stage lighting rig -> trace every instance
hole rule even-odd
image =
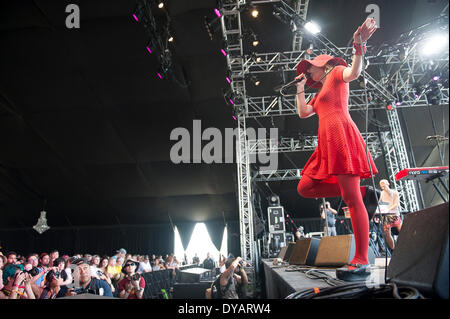
[[[274,194],[273,194],[267,198],[268,201],[270,206],[280,206],[280,199],[278,195]]]

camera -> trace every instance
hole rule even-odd
[[[104,274],[102,271],[98,270],[97,271],[97,275],[99,276],[103,276]]]
[[[140,274],[138,273],[133,274],[130,278],[132,279],[130,280],[136,281],[140,279]]]
[[[26,271],[23,271],[29,274],[33,277],[39,274],[39,272],[38,268],[34,267],[30,270]]]

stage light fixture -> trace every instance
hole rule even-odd
[[[280,200],[278,195],[274,194],[272,194],[268,199],[270,207],[271,206],[280,206]]]
[[[257,35],[254,33],[252,33],[252,41],[253,39],[252,43],[253,47],[255,47],[259,45],[259,41]]]
[[[393,108],[392,104],[388,104],[386,107],[387,110],[389,111],[393,109]]]
[[[164,7],[164,2],[162,1],[158,1],[158,7],[159,9],[163,9]]]
[[[435,34],[432,36],[424,41],[421,52],[423,56],[429,56],[442,52],[445,48],[448,52],[448,34],[444,35],[445,34]]]
[[[215,8],[214,7],[214,12],[218,18],[221,18],[222,15],[219,9]]]
[[[305,29],[309,32],[313,34],[315,34],[320,33],[321,29],[319,25],[316,23],[312,21],[308,21],[304,26]]]
[[[169,35],[168,42],[173,42],[174,40],[173,36]]]
[[[256,19],[257,17],[258,19],[259,14],[259,10],[255,7],[254,6],[251,10],[251,16]]]
[[[441,101],[441,94],[440,89],[437,83],[436,82],[432,82],[429,86],[426,93],[426,97],[429,105],[439,105]]]
[[[254,86],[258,86],[262,83],[261,82],[256,76],[252,75],[250,77],[250,81]]]

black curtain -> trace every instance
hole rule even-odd
[[[209,222],[205,222],[205,224],[211,239],[213,243],[218,250],[220,250],[223,236],[224,232],[224,228],[225,226],[223,221],[213,221]]]
[[[176,223],[184,249],[186,250],[190,240],[193,233],[194,227],[195,229],[196,222],[191,222],[189,223]]]
[[[61,254],[73,255],[78,253],[82,254],[87,253],[94,254],[107,255],[111,256],[117,250],[124,247],[130,254],[159,254],[163,255],[172,253],[174,246],[174,234],[170,224],[158,224],[160,225],[136,226],[129,225],[113,226],[84,227],[62,228],[52,228],[42,234],[39,234],[31,228],[7,230],[0,230],[0,236],[1,240],[0,244],[2,253],[12,250],[22,255],[34,253],[48,252],[56,248]]]

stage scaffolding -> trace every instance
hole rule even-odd
[[[237,118],[238,129],[237,148],[237,166],[241,256],[245,260],[255,266],[258,260],[254,230],[254,215],[252,203],[252,181],[268,181],[299,180],[301,169],[296,168],[272,171],[260,171],[252,178],[250,166],[250,156],[260,152],[270,151],[274,152],[311,151],[317,146],[317,136],[310,136],[300,139],[282,138],[278,141],[264,140],[248,140],[246,132],[246,120],[254,118],[297,115],[295,97],[269,96],[247,96],[245,82],[247,77],[253,74],[284,71],[292,72],[292,79],[295,75],[295,68],[298,62],[305,58],[312,58],[321,54],[328,54],[342,57],[351,63],[352,47],[338,47],[321,34],[315,36],[316,46],[308,56],[302,49],[302,26],[306,20],[309,1],[301,0],[295,1],[294,9],[283,1],[251,1],[253,5],[268,3],[274,4],[276,12],[286,21],[296,25],[293,41],[293,51],[255,54],[243,54],[241,13],[247,5],[245,0],[229,0],[224,2],[221,20],[222,32],[227,51],[226,61],[231,77],[231,89],[234,99],[233,107]],[[378,109],[386,109],[389,128],[385,131],[363,133],[373,158],[384,156],[390,180],[400,195],[400,211],[405,212],[418,211],[419,207],[415,186],[412,181],[395,181],[395,173],[410,166],[397,108],[428,107],[427,83],[420,88],[417,84],[422,82],[429,72],[448,69],[448,52],[424,64],[418,52],[419,48],[417,43],[426,37],[428,24],[404,34],[392,44],[387,44],[377,47],[368,47],[363,69],[364,75],[357,80],[366,79],[365,86],[369,96],[369,110]],[[350,90],[349,108],[351,112],[366,110],[366,100],[365,91],[360,88]],[[438,105],[449,105],[449,89],[439,86],[440,98]],[[439,27],[448,30],[448,17],[446,24],[441,21]],[[373,77],[368,70],[380,71]],[[401,105],[394,105],[401,94]],[[390,111],[385,107],[389,104],[394,106]],[[307,94],[306,99],[311,98],[312,94]]]

